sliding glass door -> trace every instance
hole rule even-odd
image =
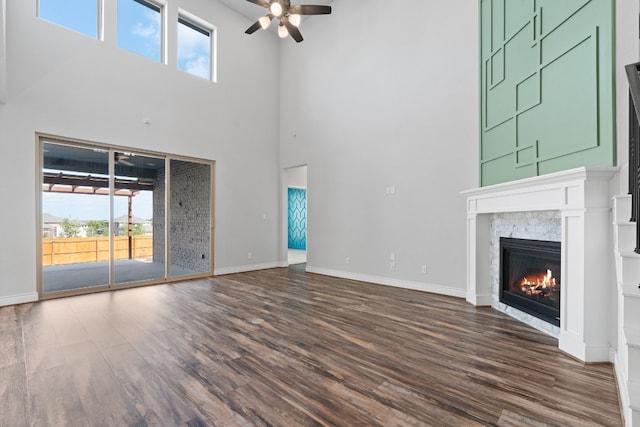
[[[42,175],[41,210],[42,226],[41,230],[42,246],[42,291],[48,293],[109,286],[109,197],[110,193],[109,168],[109,150],[49,142],[43,142],[42,147]]]
[[[41,136],[39,143],[41,170],[40,212],[41,260],[40,295],[62,295],[168,281],[189,277],[200,277],[212,274],[212,198],[213,162],[179,158],[174,156],[68,141]]]
[[[211,245],[210,227],[211,221],[211,165],[189,161],[179,160],[170,160],[170,180],[171,184],[169,226],[170,258],[170,277],[188,276],[211,271],[211,255],[209,249]]]
[[[164,192],[165,158],[122,151],[114,151],[114,194],[113,203],[114,209],[113,228],[114,268],[115,284],[122,284],[157,279],[164,279],[166,274],[165,251],[165,241],[163,233],[155,234],[155,223],[162,220],[159,213],[164,210]]]

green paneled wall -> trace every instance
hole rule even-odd
[[[613,0],[480,0],[481,20],[481,182],[482,186],[584,166],[613,166],[615,161],[614,127],[613,40]]]

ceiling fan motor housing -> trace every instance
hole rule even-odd
[[[291,6],[290,0],[246,0],[252,3],[263,7],[269,10],[268,14],[261,18],[244,32],[248,34],[252,34],[260,28],[266,29],[274,18],[279,20],[278,34],[283,38],[289,35],[298,43],[304,40],[298,28],[300,21],[300,15],[310,15],[331,14],[331,6],[319,5],[297,5]]]

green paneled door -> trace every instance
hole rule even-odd
[[[489,185],[584,166],[613,166],[615,162],[614,128],[613,21],[613,0],[480,0],[481,20],[481,186]]]

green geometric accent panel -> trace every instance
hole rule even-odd
[[[614,114],[614,0],[480,0],[481,26],[481,139],[480,168],[482,186],[550,173],[582,166],[615,166]]]

